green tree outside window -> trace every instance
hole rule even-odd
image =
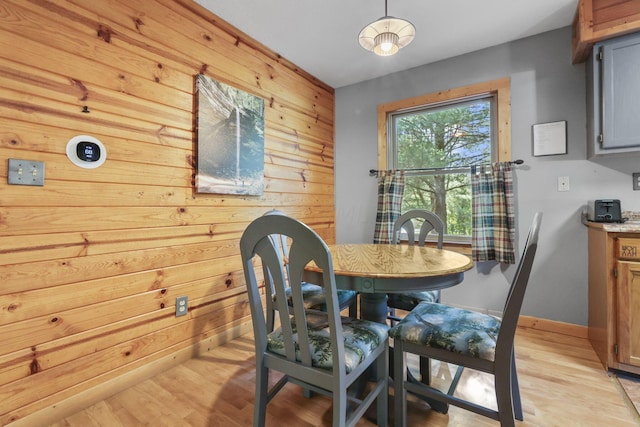
[[[413,209],[425,209],[435,212],[445,223],[445,235],[461,237],[471,237],[471,219],[472,213],[469,165],[487,163],[491,161],[491,150],[493,138],[493,96],[488,96],[480,99],[468,100],[447,105],[429,106],[392,114],[391,118],[393,127],[392,156],[395,168],[407,170],[405,178],[405,188],[402,211]],[[430,169],[425,171],[412,171],[412,169]]]

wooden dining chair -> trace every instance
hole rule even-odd
[[[486,314],[435,303],[421,303],[388,332],[394,344],[394,390],[395,426],[406,426],[407,391],[436,401],[454,405],[499,421],[502,427],[511,427],[515,425],[514,419],[523,420],[523,416],[515,363],[514,342],[516,327],[538,244],[538,235],[542,214],[538,212],[534,216],[524,249],[506,299],[502,319]],[[447,393],[421,383],[407,381],[405,356],[409,353],[492,374],[494,378],[497,411],[453,395],[459,377],[454,378],[454,383]]]
[[[302,287],[302,291],[303,299],[307,308],[318,310],[326,311],[326,296],[323,287],[312,283],[303,282]],[[339,289],[337,292],[340,312],[348,308],[349,317],[358,317],[358,295],[356,291]],[[288,262],[288,243],[286,235],[281,235],[275,234],[270,237],[277,250],[279,250],[286,270]],[[274,321],[274,315],[276,307],[273,289],[266,289],[267,297],[266,303],[269,309],[267,322],[269,329],[273,329]],[[284,212],[274,209],[266,212],[264,215],[285,215]],[[291,299],[291,295],[288,291],[287,298],[289,308],[292,308]]]
[[[388,412],[388,325],[354,318],[341,317],[331,255],[324,241],[305,224],[284,215],[265,215],[254,220],[245,230],[240,241],[240,251],[249,299],[255,343],[256,375],[254,426],[265,426],[267,405],[288,381],[319,394],[333,396],[333,426],[353,426],[375,401],[377,409],[377,425],[386,427]],[[311,261],[322,270],[322,286],[326,296],[326,311],[320,311],[308,308],[304,301],[302,291],[304,269]],[[262,287],[259,278],[274,290],[276,309],[280,327],[272,331],[267,328],[267,312],[261,296]],[[351,398],[346,390],[363,375],[372,375],[373,382],[363,397]],[[287,236],[289,261],[285,267],[280,250],[274,246],[272,235]],[[269,378],[271,370],[285,375],[269,389]]]
[[[402,230],[405,230],[409,245],[415,245],[424,246],[428,235],[433,232],[437,235],[437,248],[442,249],[443,245],[444,229],[444,225],[441,219],[431,211],[417,209],[408,211],[400,216],[394,223],[392,234],[392,243],[396,244],[400,243]],[[388,317],[392,325],[401,319],[396,315],[396,309],[409,311],[416,307],[420,302],[440,302],[440,290],[434,290],[432,291],[418,291],[403,293],[395,293],[389,294],[387,303],[388,309]],[[422,221],[416,241],[415,225]]]

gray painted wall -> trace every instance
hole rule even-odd
[[[376,180],[368,174],[369,169],[377,168],[377,105],[383,103],[507,76],[511,78],[512,159],[523,159],[526,163],[516,168],[516,186],[518,251],[520,252],[534,212],[543,211],[543,219],[537,256],[522,311],[524,315],[587,326],[588,316],[587,232],[579,216],[590,199],[619,198],[624,210],[640,211],[640,193],[632,190],[631,172],[640,172],[640,157],[598,160],[586,160],[586,103],[585,64],[571,64],[571,31],[568,27],[342,88],[336,89],[336,133],[335,156],[337,242],[342,243],[372,242],[376,205]],[[515,267],[491,263],[478,263],[459,286],[443,291],[443,301],[451,304],[490,310],[501,310]],[[532,124],[560,121],[568,121],[568,155],[532,157]],[[570,176],[570,192],[557,192],[557,176]],[[394,60],[390,56],[379,61]]]

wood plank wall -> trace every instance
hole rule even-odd
[[[334,182],[333,178],[334,90],[189,0],[3,0],[0,4],[0,345],[0,424],[5,425],[80,394],[250,320],[238,251],[238,239],[248,222],[275,207],[308,223],[330,243],[335,242]],[[256,197],[202,194],[194,192],[195,159],[194,76],[200,72],[265,99],[265,194]],[[65,157],[67,141],[76,135],[94,135],[108,148],[107,163],[96,169],[80,169]],[[45,162],[45,185],[41,187],[7,185],[7,161],[10,157]],[[189,316],[174,317],[176,296],[189,296]]]

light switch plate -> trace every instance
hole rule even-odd
[[[44,162],[16,159],[8,159],[8,184],[16,185],[39,186],[44,186]]]
[[[632,173],[633,181],[633,190],[640,190],[640,172],[636,173]]]

